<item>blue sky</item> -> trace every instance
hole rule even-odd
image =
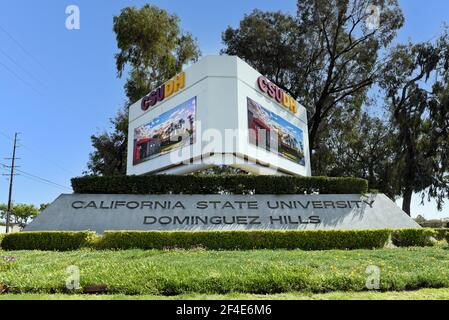
[[[295,12],[296,2],[292,0],[244,0],[213,1],[199,0],[142,1],[74,0],[70,1],[52,0],[30,1],[16,0],[0,2],[0,163],[7,163],[3,158],[10,156],[12,141],[7,137],[12,137],[15,131],[21,131],[21,146],[18,150],[20,170],[56,183],[38,182],[36,177],[24,174],[17,176],[14,191],[14,201],[38,204],[53,201],[60,193],[71,191],[61,186],[69,186],[71,177],[81,174],[86,168],[88,155],[91,150],[90,134],[109,128],[109,120],[124,103],[123,79],[116,79],[114,55],[117,51],[112,26],[112,16],[119,14],[121,8],[128,6],[140,6],[146,3],[152,3],[179,15],[182,27],[197,37],[203,55],[217,54],[222,47],[220,34],[228,25],[236,26],[243,15],[255,9]],[[449,0],[418,1],[400,0],[406,19],[406,25],[400,32],[397,41],[416,41],[427,40],[437,35],[449,17]],[[81,13],[81,29],[68,31],[65,27],[66,7],[72,4],[79,6]],[[436,217],[449,216],[449,203],[443,213],[438,213],[433,206],[418,207],[415,203],[413,209],[415,213],[425,213],[426,217]],[[5,177],[0,177],[0,202],[6,202],[8,183]]]

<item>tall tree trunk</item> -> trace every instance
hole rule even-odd
[[[311,153],[315,148],[316,140],[319,126],[320,124],[321,118],[317,115],[316,114],[311,124],[311,126],[309,132],[309,149]]]
[[[413,191],[411,188],[406,188],[406,189],[403,196],[402,210],[410,216],[411,214],[411,210],[410,210]]]

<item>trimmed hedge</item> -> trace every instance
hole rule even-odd
[[[438,240],[444,240],[449,234],[449,228],[435,228],[434,230],[436,233],[435,238]]]
[[[425,228],[429,228],[442,229],[447,228],[449,225],[449,223],[448,222],[434,219],[435,220],[419,221],[418,223],[421,227]]]
[[[129,249],[133,248],[148,249],[180,248],[185,249],[196,247],[202,247],[213,250],[240,250],[263,249],[291,249],[314,250],[343,249],[368,249],[384,247],[389,238],[391,231],[384,229],[376,230],[326,230],[256,231],[174,231],[167,232],[161,231],[106,231],[104,235],[98,244],[99,249]]]
[[[64,251],[75,250],[80,248],[89,246],[91,244],[91,240],[96,236],[95,232],[87,231],[43,231],[41,232],[20,232],[7,234],[5,235],[1,244],[2,249],[7,250],[29,250]]]
[[[368,183],[365,179],[345,177],[341,178],[323,177],[279,176],[246,175],[144,175],[142,176],[88,176],[72,178],[71,182],[74,193],[95,194],[218,194],[224,193],[233,194],[300,194],[318,192],[322,194],[365,194],[368,190]]]
[[[228,231],[106,231],[102,236],[90,231],[61,231],[21,232],[4,235],[1,247],[5,250],[53,250],[62,251],[75,250],[85,247],[97,249],[168,249],[173,248],[188,249],[198,247],[215,250],[283,249],[321,250],[338,249],[368,249],[384,247],[390,237],[396,246],[427,246],[432,245],[432,239],[437,233],[431,229],[373,229],[369,230],[250,230]],[[445,233],[448,241],[449,233]]]
[[[433,244],[431,237],[436,237],[436,232],[432,229],[428,229],[424,228],[420,229],[405,228],[403,229],[399,229],[393,230],[392,235],[392,240],[393,244],[400,247],[421,246],[429,246]]]

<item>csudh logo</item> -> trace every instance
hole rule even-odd
[[[259,88],[262,92],[266,94],[270,97],[275,100],[285,108],[289,110],[290,112],[295,113],[297,112],[297,104],[296,100],[289,95],[283,90],[275,85],[275,84],[271,82],[264,76],[260,76],[257,81]]]
[[[141,110],[145,111],[154,106],[158,103],[169,97],[179,91],[185,87],[185,73],[183,72],[174,77],[170,80],[165,83],[158,88],[154,90],[148,95],[143,98],[141,102]]]

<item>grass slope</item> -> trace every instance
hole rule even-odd
[[[82,287],[89,284],[104,284],[108,286],[110,294],[137,295],[224,294],[234,293],[267,294],[298,292],[320,293],[334,291],[366,291],[366,268],[370,265],[380,266],[381,272],[380,286],[382,291],[416,290],[422,288],[449,288],[449,250],[447,244],[424,248],[407,248],[345,251],[341,250],[318,251],[282,250],[227,251],[183,250],[162,251],[154,250],[95,251],[85,250],[66,252],[22,251],[0,251],[0,277],[6,283],[9,293],[65,293],[65,281],[69,275],[66,271],[67,267],[73,265],[79,267],[81,274],[80,282]],[[15,261],[6,262],[5,257],[15,257]]]

